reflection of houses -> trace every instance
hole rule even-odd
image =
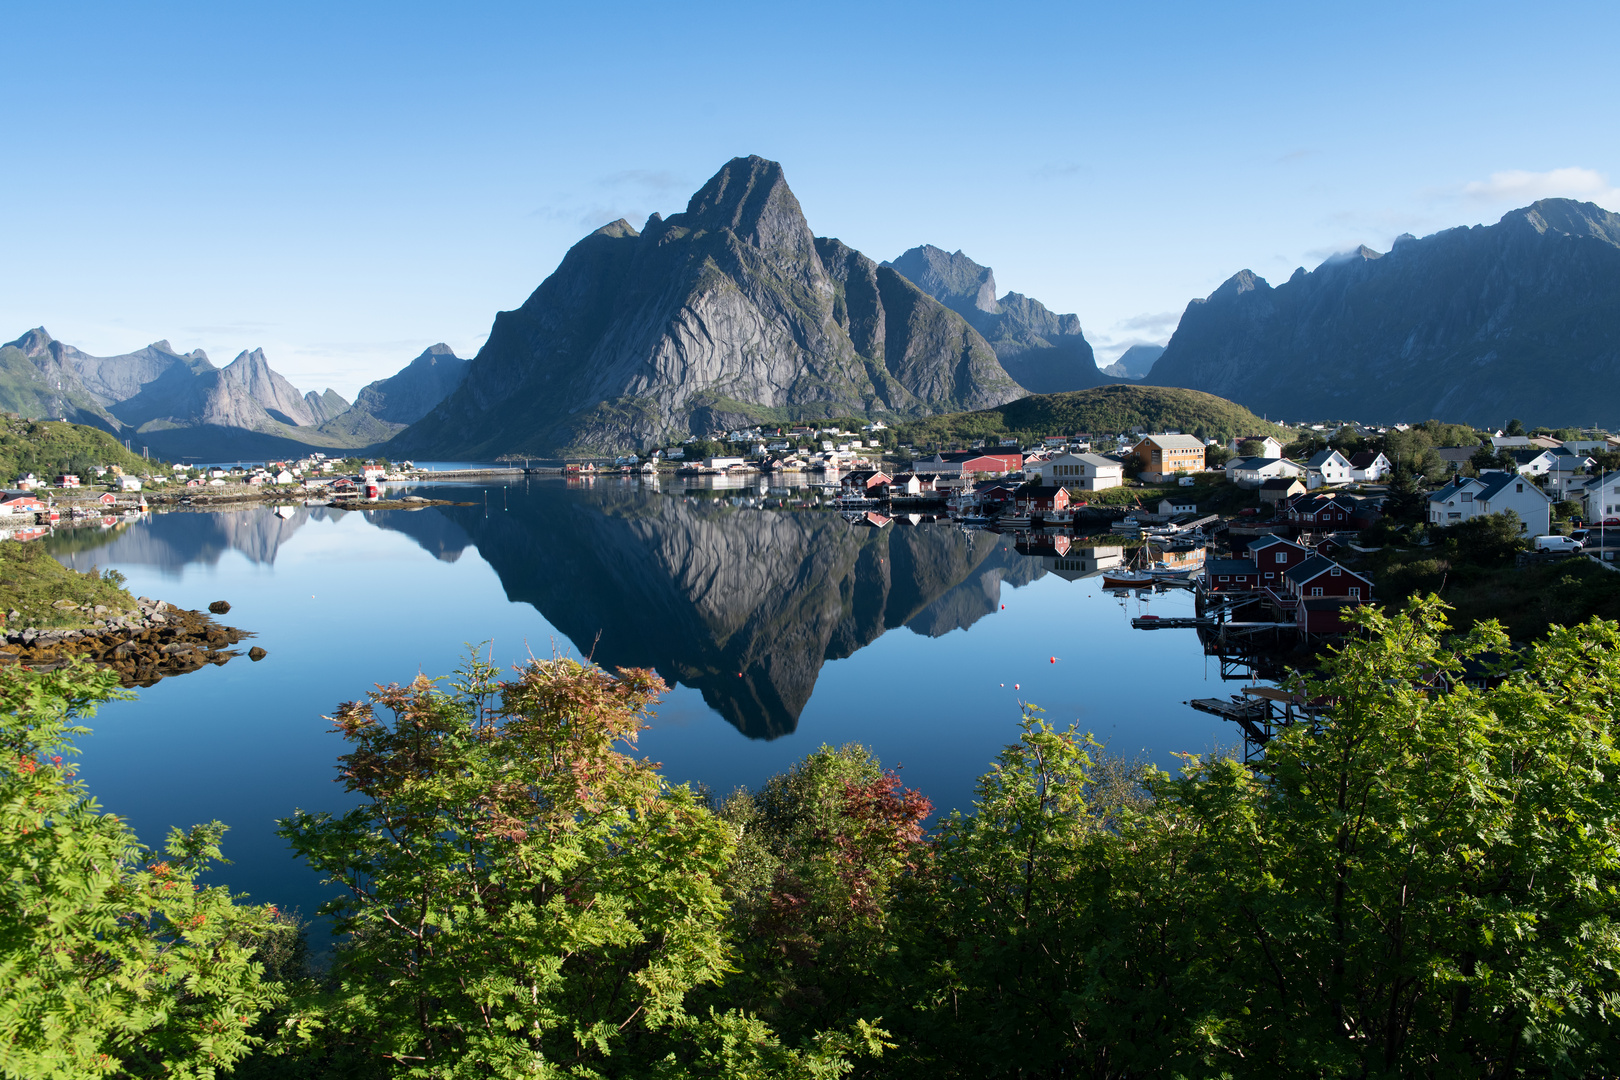
[[[1015,549],[1021,554],[1027,556],[1064,556],[1071,550],[1072,538],[1066,533],[1054,533],[1037,532],[1021,534],[1015,545]]]
[[[1042,558],[1043,567],[1049,572],[1066,580],[1073,581],[1122,566],[1124,562],[1124,547],[1106,545],[1093,547],[1071,547],[1063,556],[1047,556]]]

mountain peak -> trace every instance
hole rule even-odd
[[[1523,220],[1539,233],[1553,232],[1578,237],[1592,237],[1620,247],[1620,216],[1592,203],[1563,198],[1551,198],[1538,201],[1530,206],[1512,211],[1505,215],[1501,221]]]
[[[670,219],[694,230],[730,230],[740,238],[761,247],[788,240],[795,246],[811,243],[811,233],[800,205],[788,186],[781,164],[753,155],[731,159],[692,196],[684,213]]]
[[[926,244],[908,250],[890,263],[886,263],[924,290],[965,316],[970,309],[990,314],[998,313],[997,289],[992,269],[977,263],[960,250],[950,253],[932,245]]]
[[[25,355],[34,356],[43,353],[54,340],[44,327],[40,326],[27,331],[16,340],[6,343],[7,346],[19,348]]]
[[[1210,295],[1210,300],[1231,295],[1240,295],[1253,291],[1270,291],[1271,287],[1267,281],[1247,268],[1234,274]]]

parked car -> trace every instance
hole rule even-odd
[[[1580,541],[1571,536],[1545,535],[1536,537],[1534,543],[1534,549],[1538,551],[1572,553],[1579,552],[1583,545]]]

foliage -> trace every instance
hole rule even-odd
[[[1226,446],[1219,444],[1213,444],[1206,449],[1206,465],[1212,469],[1220,468],[1237,455]],[[1254,439],[1246,442],[1256,442]]]
[[[1456,560],[1481,567],[1499,566],[1512,561],[1517,553],[1526,549],[1522,520],[1513,510],[1500,513],[1483,515],[1443,528],[1433,530],[1434,534],[1446,545],[1447,553]]]
[[[670,786],[649,763],[625,755],[663,685],[650,671],[625,670],[617,677],[570,660],[533,661],[512,681],[498,682],[493,668],[473,660],[449,693],[425,676],[343,705],[333,721],[351,748],[341,759],[344,785],[366,801],[343,817],[300,812],[280,825],[296,851],[348,893],[325,908],[349,942],[337,958],[331,992],[308,1000],[300,1017],[327,1026],[333,1038],[400,1076],[680,1076],[700,1074],[833,1076],[847,1070],[844,1054],[876,1047],[877,1032],[859,1024],[850,1036],[822,1035],[801,1052],[784,1049],[764,1025],[737,1012],[689,1012],[684,1001],[690,990],[719,980],[728,970],[722,885],[735,848],[734,833],[685,787]]]
[[[1525,429],[1522,421],[1517,418],[1509,419],[1509,421],[1504,431],[1504,435],[1511,437],[1517,437],[1525,435]]]
[[[258,1040],[249,1031],[277,994],[262,982],[248,941],[274,932],[268,910],[237,905],[223,889],[197,884],[209,861],[219,859],[222,827],[218,822],[169,835],[165,859],[139,845],[125,822],[101,811],[65,759],[77,752],[72,741],[88,731],[72,722],[93,713],[95,704],[123,697],[112,674],[73,665],[44,674],[14,667],[0,671],[0,863],[5,870],[0,892],[0,1075],[11,1078],[130,1076],[210,1077],[246,1055]]]
[[[864,983],[872,979],[888,947],[884,941],[893,891],[903,875],[914,872],[927,853],[922,824],[933,809],[927,799],[905,787],[864,748],[852,744],[836,750],[826,745],[754,793],[739,790],[720,807],[721,816],[737,830],[739,842],[727,891],[733,906],[732,939],[737,942],[739,971],[721,989],[721,996],[763,1016],[785,1035],[801,1037],[859,1021]]]
[[[105,577],[94,570],[80,573],[56,561],[40,542],[2,542],[0,546],[0,613],[19,612],[18,618],[5,620],[15,627],[63,628],[88,626],[96,617],[93,612],[71,609],[67,605],[100,605],[118,613],[134,611],[134,599],[122,586],[121,575],[110,569]]]
[[[1028,396],[992,409],[924,418],[896,426],[899,442],[923,448],[969,443],[987,436],[1015,435],[1025,442],[1043,437],[1077,433],[1122,433],[1140,429],[1146,431],[1204,431],[1206,436],[1225,442],[1235,437],[1250,435],[1282,435],[1282,430],[1230,401],[1201,392],[1176,388],[1111,385],[1081,391]]]
[[[76,473],[88,482],[93,482],[92,467],[118,465],[128,472],[144,473],[154,468],[156,464],[126,450],[118,439],[98,428],[70,423],[0,417],[0,483],[8,484],[17,476],[31,472],[49,482],[62,473]]]

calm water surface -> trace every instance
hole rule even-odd
[[[451,672],[470,643],[481,643],[503,665],[558,652],[658,670],[673,687],[639,746],[676,781],[700,782],[719,792],[757,784],[823,743],[862,742],[944,809],[971,806],[973,781],[1017,730],[1019,699],[1039,704],[1053,722],[1076,723],[1118,752],[1175,767],[1174,754],[1236,743],[1232,729],[1182,704],[1191,697],[1230,693],[1192,631],[1131,631],[1131,614],[1191,614],[1191,595],[1175,591],[1144,601],[1105,594],[1080,547],[1062,557],[1021,552],[1011,538],[930,525],[859,528],[826,511],[772,507],[760,489],[682,494],[611,479],[584,485],[542,480],[509,487],[421,487],[422,493],[472,504],[416,510],[339,511],[300,507],[155,514],[112,531],[68,530],[45,541],[60,560],[79,569],[117,567],[133,592],[193,608],[228,599],[227,623],[253,632],[268,656],[164,680],[95,716],[81,757],[84,779],[106,808],[129,818],[146,844],[159,844],[168,828],[217,818],[230,826],[221,878],[256,900],[315,909],[324,891],[273,834],[274,820],[295,808],[343,810],[348,798],[332,779],[341,744],[322,717],[377,684]]]

